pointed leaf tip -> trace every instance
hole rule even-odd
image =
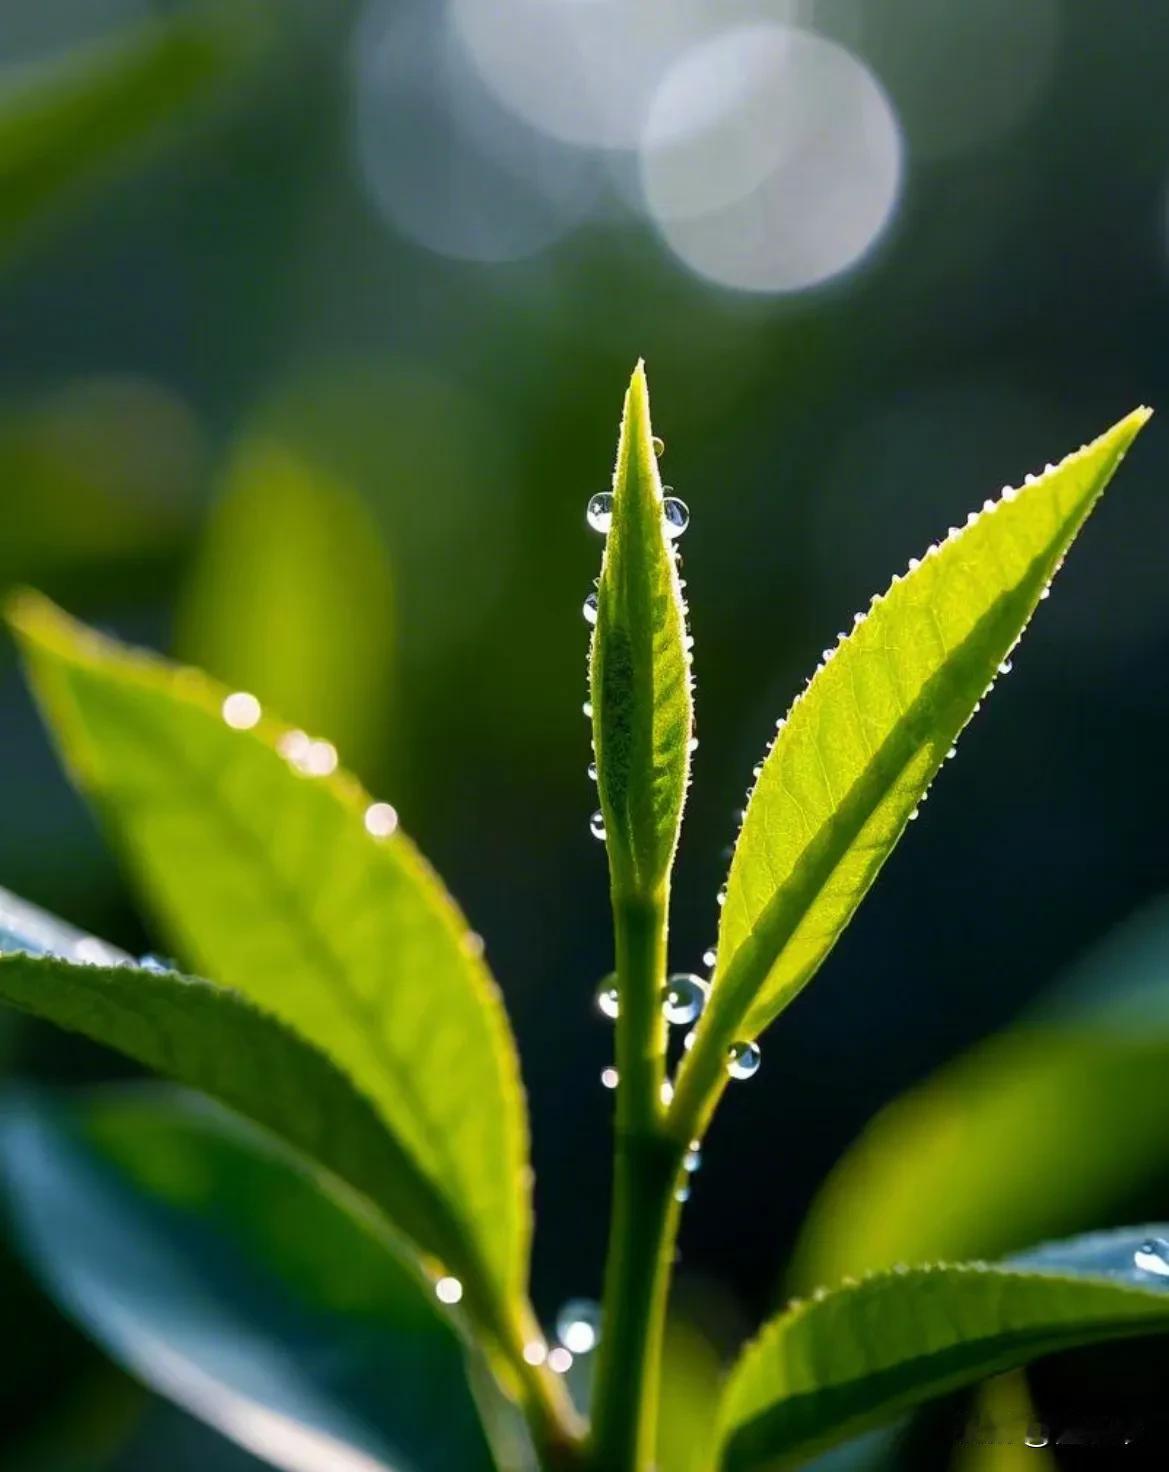
[[[598,784],[611,868],[617,890],[628,896],[656,894],[667,879],[674,855],[687,779],[692,718],[684,610],[675,557],[663,523],[662,490],[653,440],[648,391],[643,362],[638,361],[626,392],[613,483],[613,514],[603,557],[597,596],[599,610],[589,660]]]
[[[755,1037],[814,975],[891,852],[961,731],[999,675],[1010,670],[1009,656],[1078,531],[1149,415],[1140,407],[1080,450],[1003,493],[909,564],[827,655],[789,713],[759,769],[728,876],[717,947],[719,959],[710,1001],[679,1077],[678,1109],[707,1109],[725,1080],[724,1058],[732,1040]]]

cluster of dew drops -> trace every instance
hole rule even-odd
[[[704,1009],[710,993],[710,981],[692,973],[675,973],[668,978],[661,996],[662,1012],[668,1024],[688,1028],[683,1038],[683,1048],[688,1051],[694,1042],[694,1028]],[[748,1079],[757,1073],[761,1060],[760,1050],[754,1042],[735,1042],[728,1047],[726,1070],[733,1079]],[[671,486],[663,486],[662,514],[665,536],[675,543],[689,527],[690,515],[687,505],[674,495]],[[594,494],[586,505],[586,520],[590,529],[605,537],[612,526],[614,495],[608,491]],[[690,1178],[701,1166],[700,1142],[692,1141],[682,1158],[683,1173],[674,1193],[677,1200],[684,1203],[690,1196]],[[602,979],[595,994],[598,1010],[611,1021],[618,1017],[620,1001],[614,975]],[[603,813],[597,808],[590,817],[589,826],[592,836],[603,843],[607,837]],[[597,622],[598,602],[595,590],[584,599],[583,616],[591,626]],[[606,1089],[615,1090],[619,1081],[618,1070],[610,1064],[601,1071],[601,1083]],[[668,1079],[662,1083],[662,1104],[668,1106],[673,1098],[673,1083]],[[703,964],[713,972],[717,957],[713,946],[704,953]],[[665,450],[664,442],[655,435],[652,442],[655,454],[660,458]],[[595,759],[588,764],[587,777],[595,782],[598,774]],[[688,632],[685,636],[686,655],[689,661],[693,641]],[[593,718],[592,702],[586,701],[583,710],[587,720]],[[690,751],[697,749],[697,738],[691,738]],[[719,890],[718,903],[725,901],[725,890]]]
[[[566,1374],[576,1359],[589,1355],[600,1342],[601,1312],[599,1304],[590,1299],[574,1298],[564,1303],[556,1316],[554,1341],[550,1345],[544,1337],[533,1338],[524,1345],[522,1352],[525,1362],[534,1367],[545,1365],[556,1374]],[[454,1307],[460,1303],[464,1294],[463,1284],[456,1276],[442,1275],[433,1281],[434,1294],[443,1306]]]

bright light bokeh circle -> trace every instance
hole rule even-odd
[[[453,35],[446,9],[435,0],[369,0],[354,34],[354,149],[360,178],[375,208],[396,230],[432,252],[457,259],[494,263],[522,260],[548,247],[592,214],[602,178],[590,155],[537,131],[508,111],[481,82]]]
[[[696,41],[726,24],[724,8],[709,5],[709,0],[521,0],[449,0],[452,24],[481,80],[503,105],[540,132],[573,144],[610,149],[634,149],[656,85],[665,69]]]
[[[640,176],[646,209],[671,250],[698,275],[726,286],[756,292],[792,292],[824,282],[856,264],[881,236],[896,209],[903,173],[903,144],[898,120],[880,83],[862,61],[839,44],[795,27],[766,23],[735,27],[688,50],[664,76],[652,100],[639,142]]]

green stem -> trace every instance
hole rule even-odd
[[[661,1006],[666,950],[666,897],[663,893],[648,900],[613,897],[620,1009],[616,1027],[618,1084],[613,1200],[602,1318],[602,1332],[594,1390],[590,1465],[598,1472],[648,1472],[654,1461],[662,1334],[679,1210],[674,1196],[684,1145],[667,1132],[660,1095],[665,1063],[665,1026]]]

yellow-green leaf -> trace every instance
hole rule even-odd
[[[677,842],[688,776],[692,713],[684,612],[675,555],[665,529],[662,490],[652,436],[647,385],[643,366],[639,362],[626,395],[613,481],[611,516],[596,599],[597,614],[590,661],[593,732],[600,799],[615,893],[629,897],[657,897],[668,878]]]
[[[501,1302],[516,1305],[525,1286],[530,1220],[525,1111],[513,1042],[497,989],[481,956],[482,944],[396,822],[396,814],[336,768],[336,753],[329,743],[286,728],[196,671],[180,669],[85,630],[35,594],[22,596],[11,613],[39,697],[70,767],[123,849],[174,951],[197,972],[242,994],[321,1050],[373,1105],[391,1137],[463,1225],[467,1259],[476,1261]]]
[[[756,1036],[809,981],[843,930],[911,818],[943,760],[1000,670],[1090,510],[1149,415],[1141,408],[1104,435],[1016,490],[1008,488],[900,575],[826,658],[778,731],[750,798],[728,877],[711,999],[683,1073],[713,1084],[730,1040]]]

